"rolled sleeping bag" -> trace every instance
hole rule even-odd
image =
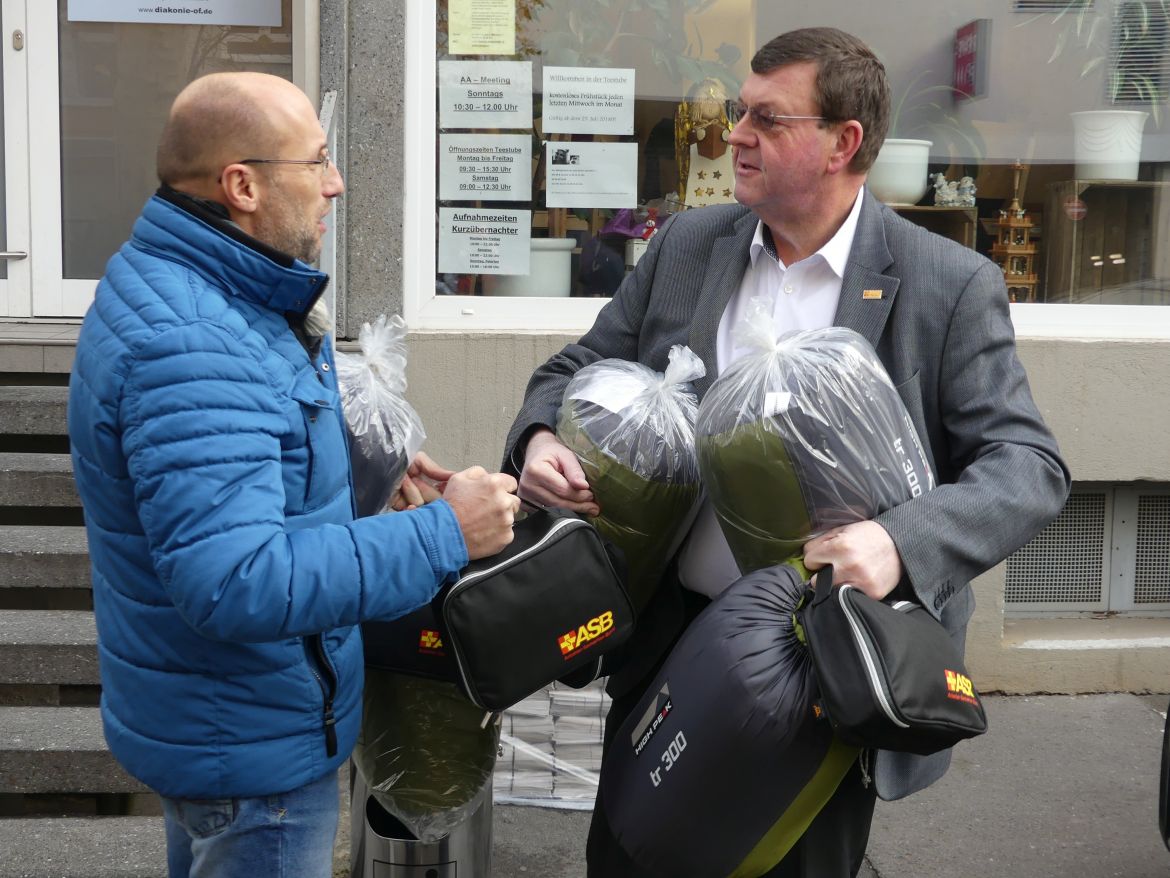
[[[498,721],[483,724],[484,712],[469,701],[454,683],[367,668],[363,700],[363,719],[353,758],[376,801],[423,842],[435,842],[465,821],[479,804],[481,791],[490,783],[498,748],[500,728]]]
[[[933,487],[933,474],[908,412],[868,341],[850,329],[832,328],[784,334],[772,344],[738,360],[714,382],[701,403],[696,429],[700,468],[715,514],[740,570],[744,573],[797,558],[805,541],[832,528],[868,519]]]
[[[749,573],[730,586],[696,618],[676,645],[636,709],[622,725],[604,758],[599,789],[612,833],[632,859],[653,874],[675,878],[751,878],[765,874],[791,849],[842,780],[860,751],[840,743],[815,705],[818,694],[810,656],[795,630],[793,613],[806,587],[796,569],[783,564]]]
[[[385,511],[415,455],[425,442],[425,432],[418,414],[406,399],[406,325],[400,315],[382,315],[372,324],[364,323],[359,333],[359,352],[335,352],[336,373],[347,430],[357,514],[362,517]]]
[[[641,364],[613,359],[602,360],[578,370],[567,387],[558,415],[557,438],[575,453],[602,513],[592,520],[601,534],[623,551],[627,564],[627,589],[637,612],[646,605],[693,517],[700,492],[700,477],[694,442],[694,427],[698,404],[690,382],[706,373],[701,360],[688,349],[678,344],[671,349],[667,372],[660,374]]]

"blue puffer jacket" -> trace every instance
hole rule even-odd
[[[429,601],[442,581],[466,564],[466,548],[452,509],[442,500],[413,512],[354,519],[347,446],[328,341],[314,360],[290,329],[285,313],[304,314],[328,280],[299,261],[286,268],[233,234],[156,195],[146,205],[131,238],[111,260],[81,331],[71,382],[68,417],[75,476],[85,511],[99,640],[104,728],[110,749],[130,773],[166,797],[219,798],[265,795],[293,789],[335,770],[351,751],[360,725],[363,666],[358,621],[399,616]]]

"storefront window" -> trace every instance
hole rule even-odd
[[[1170,305],[1170,107],[1170,20],[1164,4],[1134,0],[1014,0],[1013,4],[855,3],[836,0],[811,7],[793,2],[606,0],[440,0],[437,10],[434,196],[437,201],[433,298],[458,297],[466,314],[491,310],[474,297],[543,297],[546,302],[611,297],[657,225],[673,212],[730,200],[733,187],[724,99],[736,96],[754,50],[774,35],[795,27],[831,24],[864,38],[887,66],[895,100],[890,139],[928,142],[895,148],[921,152],[896,162],[908,168],[908,184],[891,179],[887,162],[871,174],[871,189],[908,219],[978,250],[1002,265],[1013,301],[1022,304]]]

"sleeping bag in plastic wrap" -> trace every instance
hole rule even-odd
[[[465,821],[478,807],[484,794],[489,794],[500,734],[498,718],[483,726],[484,712],[466,699],[454,683],[367,668],[363,720],[353,758],[376,801],[424,843],[435,842]]]
[[[672,651],[637,708],[625,721],[604,758],[599,790],[612,832],[633,860],[662,878],[749,878],[765,874],[791,849],[842,780],[860,751],[840,743],[816,710],[817,690],[810,655],[794,629],[793,613],[806,586],[792,566],[782,565],[755,571],[732,584],[694,620]]]
[[[854,331],[838,327],[774,335],[770,300],[756,297],[735,332],[737,347],[749,350],[712,384],[700,405],[696,434],[702,477],[717,518],[741,573],[799,558],[805,541],[835,527],[868,519],[933,487],[933,476],[909,415],[870,343]]]
[[[365,323],[359,333],[360,353],[336,352],[336,366],[341,400],[348,431],[355,498],[359,517],[379,513],[387,507],[415,455],[422,447],[425,435],[420,418],[406,399],[406,326],[400,315],[381,316],[373,324]]]
[[[623,551],[628,566],[627,589],[637,611],[646,605],[694,512],[701,487],[694,442],[694,428],[698,405],[691,383],[706,373],[703,363],[688,347],[677,345],[671,348],[666,373],[658,373],[639,363],[607,358],[580,369],[568,383],[558,415],[557,438],[577,455],[601,512],[593,521],[600,533]]]

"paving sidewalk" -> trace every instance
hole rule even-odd
[[[863,878],[1170,878],[1170,858],[1157,833],[1157,780],[1167,695],[1110,694],[1085,696],[987,697],[990,732],[958,747],[948,776],[928,790],[897,803],[878,803]],[[54,821],[8,821],[28,828],[0,846],[0,878],[161,878],[165,873],[164,843],[158,818],[142,818],[140,828],[129,838],[60,834]],[[494,811],[492,878],[585,878],[584,841],[590,813],[497,805]],[[343,814],[335,878],[348,876],[348,814]],[[426,867],[409,867],[407,871],[364,878],[421,878],[440,872]],[[719,843],[714,831],[709,843]]]
[[[863,878],[1169,878],[1170,856],[1157,833],[1157,785],[1163,724],[1169,696],[1107,695],[1081,696],[987,697],[990,733],[958,747],[948,776],[927,790],[900,802],[878,804]],[[495,808],[493,878],[584,878],[584,841],[589,814],[509,807]]]

